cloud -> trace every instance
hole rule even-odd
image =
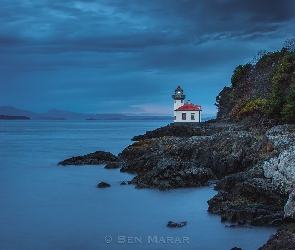
[[[147,49],[178,46],[203,44],[215,40],[242,39],[256,39],[267,34],[271,35],[275,32],[294,19],[294,2],[287,0],[278,4],[278,1],[219,1],[215,0],[197,1],[190,0],[176,1],[105,1],[62,1],[53,0],[36,2],[32,1],[18,1],[18,8],[6,1],[0,14],[3,24],[0,42],[2,50],[12,48],[20,53],[57,53],[80,52],[137,53]]]
[[[53,107],[61,109],[65,107],[88,111],[100,107],[119,112],[138,109],[146,113],[153,104],[164,106],[170,101],[170,91],[180,84],[197,96],[202,93],[195,102],[207,105],[211,113],[216,96],[223,86],[229,84],[231,73],[237,65],[247,63],[259,49],[271,50],[279,49],[284,40],[292,36],[294,19],[294,1],[243,0],[151,0],[147,1],[127,0],[42,0],[38,1],[28,0],[2,0],[0,11],[0,72],[2,89],[0,100],[22,105],[28,108],[37,106],[44,109]],[[120,107],[113,105],[103,105],[109,101],[120,102]],[[17,89],[28,95],[16,94]]]

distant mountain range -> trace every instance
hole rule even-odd
[[[0,116],[8,118],[11,117],[27,117],[33,120],[169,120],[173,121],[173,116],[132,116],[120,114],[92,114],[76,113],[74,112],[57,110],[53,109],[45,113],[39,113],[26,110],[19,109],[12,106],[2,106],[0,109]],[[203,114],[202,121],[204,121],[217,118],[215,116],[205,117],[207,116]]]
[[[26,110],[19,109],[12,106],[2,106],[0,109],[0,115],[8,117],[11,116],[28,117],[34,120],[169,120],[173,120],[173,116],[129,116],[121,114],[91,114],[77,113],[68,111],[64,111],[52,109],[46,113],[39,113]]]

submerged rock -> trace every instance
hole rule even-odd
[[[105,182],[100,182],[97,186],[97,188],[102,188],[111,187],[111,185]]]
[[[167,227],[181,227],[186,226],[187,222],[186,221],[177,223],[178,222],[168,221]]]

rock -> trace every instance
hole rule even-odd
[[[64,165],[62,166],[69,165],[96,165],[105,164],[111,162],[116,162],[118,158],[116,156],[109,152],[100,151],[96,151],[96,152],[84,155],[85,156],[78,156],[72,157],[63,161],[58,163],[58,165]]]
[[[233,196],[228,193],[223,191],[219,191],[219,193],[208,201],[208,211],[221,216],[221,221],[228,221],[236,223],[240,225],[244,225],[246,224],[258,226],[267,225],[277,225],[282,223],[283,219],[282,206],[269,205],[265,204],[258,204],[244,197],[240,196]]]
[[[220,215],[223,221],[227,220],[241,224],[262,225],[277,225],[283,223],[283,207],[286,200],[286,196],[282,195],[274,190],[273,191],[272,184],[265,178],[263,178],[263,171],[262,167],[256,166],[246,171],[224,177],[215,187],[215,189],[219,190],[218,194],[208,201],[208,211]]]
[[[167,227],[181,227],[186,226],[187,222],[186,221],[178,223],[172,221],[168,221]]]
[[[120,165],[116,162],[109,162],[109,164],[108,162],[104,168],[109,169],[115,169],[120,168]]]
[[[240,172],[251,167],[260,160],[262,151],[262,140],[258,139],[249,132],[241,131],[232,132],[236,129],[226,126],[225,131],[209,136],[195,136],[188,138],[184,138],[167,136],[159,138],[147,139],[136,142],[123,150],[119,155],[119,161],[122,166],[120,171],[139,174],[131,181],[139,187],[156,187],[163,190],[174,188],[200,186],[208,185],[210,179],[218,179],[230,174]]]
[[[273,127],[265,132],[264,139],[264,145],[266,146],[266,150],[273,151],[277,154],[285,150],[289,149],[290,146],[294,145],[295,141],[295,124],[287,124],[283,125],[280,125]]]
[[[97,188],[102,188],[111,187],[111,185],[105,182],[100,182],[97,186]]]
[[[292,196],[288,198],[288,194],[294,186],[295,180],[294,176],[295,155],[295,151],[293,147],[294,142],[295,125],[285,125],[283,126],[277,126],[271,129],[266,132],[262,142],[262,149],[256,157],[257,160],[253,167],[241,172],[228,175],[223,178],[216,184],[215,189],[219,190],[218,194],[208,201],[209,206],[208,211],[220,215],[222,220],[227,220],[240,223],[245,223],[257,226],[266,225],[270,225],[274,226],[281,225],[286,218],[290,219],[295,210]],[[274,145],[272,150],[267,150],[267,143]],[[268,141],[266,144],[266,137]]]
[[[234,247],[230,250],[241,250],[243,249],[238,247]]]
[[[123,181],[122,181],[120,185],[127,185],[128,183],[129,182]]]
[[[295,183],[295,167],[294,169],[295,161],[295,147],[291,147],[290,149],[282,151],[279,155],[278,157],[274,157],[264,162],[263,166],[264,174],[265,177],[271,179],[272,181],[273,188],[277,189],[279,193],[286,194],[293,188],[293,186]]]
[[[187,162],[178,162],[171,160],[164,159],[160,161],[155,167],[149,171],[138,174],[134,179],[133,177],[132,183],[137,185],[138,188],[149,187],[156,187],[161,190],[167,190],[173,188],[187,187],[208,185],[210,179],[215,177],[213,174],[211,169],[207,168],[198,168]]]

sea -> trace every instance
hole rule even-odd
[[[34,120],[22,121],[1,121],[0,128],[0,249],[7,250],[81,250],[98,250],[102,249],[119,250],[135,249],[158,250],[173,249],[228,250],[236,246],[245,250],[259,249],[277,229],[272,227],[234,228],[225,226],[230,222],[221,222],[220,217],[207,212],[207,201],[217,193],[212,187],[184,188],[162,191],[155,189],[137,189],[132,185],[120,185],[121,182],[131,180],[135,175],[120,172],[119,169],[105,169],[104,165],[86,166],[60,166],[56,163],[73,156],[82,155],[99,150],[108,151],[116,155],[132,143],[131,138],[170,123],[172,121],[99,121],[38,121]],[[187,225],[180,228],[170,228],[166,225],[170,220],[176,222],[187,221]],[[102,181],[110,183],[112,187],[101,189],[95,187]]]

